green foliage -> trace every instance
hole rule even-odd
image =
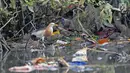
[[[2,17],[6,17],[4,18],[8,17],[9,13],[10,14],[7,10],[0,8],[0,15],[1,13]]]
[[[57,8],[58,4],[53,0],[51,0],[51,7],[55,9]]]
[[[16,7],[16,0],[10,0],[11,2],[11,8],[15,9]]]
[[[83,5],[85,2],[85,0],[80,0],[79,3],[79,5]]]
[[[38,1],[42,3],[42,5],[48,4],[47,3],[50,1],[48,0],[40,0]]]
[[[4,8],[0,8],[0,13],[3,9]]]
[[[94,0],[86,0],[87,3],[92,3],[92,4],[96,1]]]
[[[29,6],[33,6],[36,1],[37,0],[24,0],[27,5]]]
[[[112,10],[111,12],[112,7],[109,3],[105,3],[107,4],[104,4],[100,6],[101,10],[100,15],[101,21],[102,23],[105,22],[111,23],[112,21]]]
[[[129,0],[121,0],[121,3],[126,3],[128,5],[130,5],[130,4]]]
[[[101,2],[105,0],[86,0],[85,2],[92,4],[100,5],[100,1]]]
[[[54,9],[59,9],[61,7],[65,8],[66,7],[73,3],[74,2],[69,1],[71,0],[65,1],[54,0],[50,0],[52,1],[49,3],[51,3],[51,7]]]
[[[73,4],[74,5],[78,5],[76,6],[80,5],[83,6],[83,5],[85,1],[86,0],[79,0],[81,1],[75,0],[64,0],[66,1],[60,0],[51,0],[50,5],[51,3],[51,7],[54,9],[57,9],[62,7],[63,8],[68,8],[70,4],[71,6]]]
[[[121,0],[121,3],[123,3],[127,5],[128,6],[130,6],[130,1],[128,0]]]

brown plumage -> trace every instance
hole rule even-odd
[[[46,28],[43,33],[45,37],[46,36],[52,36],[53,34],[53,23],[50,23]]]

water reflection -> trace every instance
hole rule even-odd
[[[44,71],[40,70],[42,71],[33,71],[29,73],[129,73],[129,71],[130,65],[128,64],[122,64],[110,65],[105,65],[105,63],[107,64],[107,61],[106,60],[94,61],[92,59],[90,60],[94,62],[93,64],[95,65],[89,65],[85,67],[84,66],[72,68],[64,68],[53,71],[46,70]],[[3,54],[1,51],[0,56],[1,56],[0,63],[0,73],[14,73],[9,71],[8,72],[8,68],[15,66],[19,66],[24,65],[26,61],[31,60],[33,58],[38,57],[43,55],[43,52],[38,52],[22,51],[10,51],[12,52],[7,52],[6,55],[3,56]],[[101,65],[100,61],[103,62]]]

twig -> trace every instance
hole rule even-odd
[[[67,72],[71,69],[67,67],[67,68],[64,73],[69,73]]]
[[[77,19],[79,24],[84,32],[90,36],[92,40],[94,40],[97,44],[97,42],[87,31],[87,29],[86,31],[82,24],[80,20],[79,19],[79,10],[78,11],[78,19]],[[77,8],[79,9],[81,8]]]
[[[14,17],[11,17],[0,29],[0,31],[11,21]]]
[[[0,52],[3,52],[1,40],[0,43]]]
[[[12,19],[14,19],[15,17],[17,17],[18,14],[18,12],[20,12],[20,11],[16,11],[15,13],[12,14],[15,15],[16,14],[16,16],[12,17],[0,28],[0,32]],[[17,14],[16,13],[17,13]]]
[[[12,38],[17,36],[24,28],[32,22],[32,19],[31,21],[21,28]]]
[[[6,7],[3,9],[7,9],[8,5],[5,0],[2,1],[5,3]]]
[[[36,30],[36,28],[32,22],[30,22],[35,30]]]
[[[2,44],[7,51],[9,51],[9,50],[5,44],[4,43]]]
[[[7,47],[9,52],[10,48],[11,49],[8,45],[5,39],[3,38],[4,39],[0,41],[3,42]]]

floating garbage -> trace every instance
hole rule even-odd
[[[24,66],[17,66],[9,68],[9,71],[14,72],[30,72],[34,70],[34,67],[32,66],[26,65]]]
[[[76,66],[87,65],[87,62],[81,61],[71,61],[73,62],[69,62],[69,64],[72,68],[72,66]]]
[[[105,39],[99,39],[98,42],[100,44],[105,44],[109,42],[109,39],[107,38],[103,38]]]
[[[84,49],[78,50],[75,54],[74,58],[73,56],[72,62],[68,62],[63,59],[64,58],[59,58],[59,60],[57,61],[54,60],[48,61],[49,58],[44,58],[42,57],[36,58],[26,63],[25,66],[17,66],[9,68],[9,71],[14,72],[30,72],[36,70],[49,70],[53,71],[58,70],[59,66],[60,68],[59,64],[61,64],[66,65],[62,67],[66,67],[65,66],[71,69],[72,67],[73,69],[78,67],[79,66],[83,66],[87,65],[87,61],[88,61],[86,56],[87,52],[87,48]]]
[[[34,59],[28,62],[23,66],[16,66],[9,68],[9,71],[14,72],[30,72],[36,70],[49,70],[53,71],[58,69],[58,65],[57,62],[53,61],[46,62],[46,59],[42,58],[37,58],[35,59]]]
[[[30,72],[36,70],[49,70],[54,71],[58,69],[58,65],[56,63],[52,64],[48,62],[48,64],[46,63],[42,63],[35,65],[29,65],[21,66],[17,66],[9,68],[9,71],[14,72]]]
[[[86,47],[91,48],[96,46],[95,42],[89,39],[86,40],[86,41],[80,44],[82,47]]]
[[[64,45],[69,43],[61,40],[57,40],[56,43],[59,44]]]
[[[83,48],[85,49],[82,49],[78,51],[74,54],[73,55],[72,61],[88,61],[87,54],[87,48]]]

